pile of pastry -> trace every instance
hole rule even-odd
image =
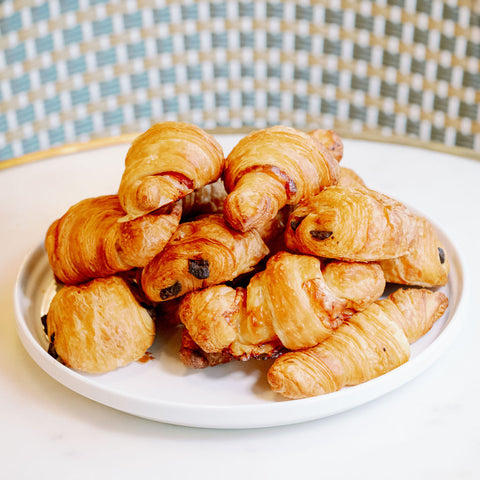
[[[255,359],[272,359],[267,381],[273,390],[291,399],[328,393],[378,377],[409,360],[410,344],[425,334],[447,309],[448,298],[437,288],[447,283],[449,266],[446,252],[431,224],[398,201],[369,188],[353,170],[341,166],[343,143],[334,131],[320,129],[307,133],[282,125],[255,131],[243,137],[226,157],[215,138],[195,125],[179,122],[161,122],[136,138],[129,149],[117,194],[81,200],[49,227],[45,243],[50,265],[60,286],[43,321],[52,354],[71,369],[92,373],[105,373],[143,358],[153,342],[156,330],[166,323],[182,329],[179,357],[187,367],[204,368],[232,361]]]

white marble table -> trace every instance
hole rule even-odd
[[[172,478],[304,478],[308,475],[330,479],[345,478],[480,479],[480,445],[480,376],[476,370],[480,362],[478,309],[480,257],[479,248],[480,162],[447,154],[401,146],[346,140],[344,165],[355,169],[370,186],[407,202],[441,225],[466,260],[469,277],[466,287],[469,296],[463,310],[462,329],[449,347],[433,365],[407,383],[376,399],[338,414],[298,424],[256,429],[211,429],[187,427],[151,421],[113,409],[76,393],[52,378],[34,362],[21,343],[17,334],[13,304],[13,293],[16,275],[25,255],[41,241],[49,224],[75,202],[85,197],[116,192],[128,143],[54,157],[0,171],[0,192],[1,258],[0,295],[2,314],[0,324],[0,442],[2,478],[22,479],[55,478]],[[236,136],[221,137],[226,150],[234,144]]]

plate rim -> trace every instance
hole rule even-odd
[[[30,329],[21,307],[21,286],[29,266],[39,254],[47,257],[43,241],[25,255],[18,271],[14,286],[14,307],[17,332],[26,351],[39,367],[53,379],[74,392],[108,407],[139,417],[164,423],[192,427],[228,429],[260,428],[294,424],[327,417],[355,408],[378,398],[400,387],[417,377],[434,363],[454,340],[464,324],[463,311],[469,295],[469,287],[467,263],[451,238],[436,221],[433,223],[449,254],[451,266],[455,268],[457,280],[461,285],[456,288],[454,305],[449,303],[449,317],[447,323],[430,344],[404,364],[385,374],[364,383],[321,396],[293,400],[281,399],[277,402],[265,401],[265,403],[237,405],[197,405],[132,395],[107,385],[100,385],[85,374],[68,368],[52,358],[39,343]],[[128,404],[134,400],[134,407]]]

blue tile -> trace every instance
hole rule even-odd
[[[47,20],[50,19],[50,13],[49,6],[48,2],[38,6],[31,7],[31,17],[33,22],[35,23],[43,20]]]
[[[242,92],[242,96],[241,94],[242,100],[242,106],[249,106],[254,107],[255,105],[255,93],[253,92]]]
[[[135,44],[131,44],[127,45],[127,51],[128,59],[143,58],[145,58],[146,54],[145,43],[142,41]]]
[[[153,17],[154,23],[170,23],[171,21],[170,7],[166,7],[162,8],[154,8],[153,11]]]
[[[199,50],[201,49],[200,36],[197,32],[193,34],[188,34],[183,36],[184,40],[184,45],[186,50]]]
[[[134,105],[134,115],[136,119],[145,118],[151,118],[152,114],[152,110],[150,101],[145,103],[139,104]]]
[[[30,85],[31,85],[29,76],[27,73],[19,77],[10,80],[10,86],[12,94],[16,95],[17,94],[30,90]]]
[[[191,5],[182,5],[181,8],[181,15],[183,20],[194,19],[192,20],[197,20],[198,18],[198,7],[195,3]]]
[[[10,65],[17,62],[22,62],[26,60],[26,53],[25,44],[21,43],[13,47],[5,49],[4,54],[6,65]]]
[[[211,43],[213,48],[228,48],[228,33],[226,32],[221,32],[217,33],[212,33],[211,36]]]
[[[137,12],[123,15],[123,19],[124,27],[127,29],[138,28],[142,28],[143,24],[142,14],[140,10]]]
[[[73,90],[70,92],[71,102],[73,106],[89,103],[90,99],[90,92],[88,86],[83,87],[76,90]]]
[[[249,64],[242,64],[241,67],[241,77],[249,77],[254,78],[255,76],[255,69],[253,65]]]
[[[67,63],[67,67],[68,75],[73,75],[78,74],[85,73],[87,69],[86,59],[82,56],[77,58],[68,60]]]
[[[76,26],[68,29],[64,29],[62,33],[63,35],[63,41],[65,45],[69,45],[75,43],[79,43],[84,40],[83,39],[83,33],[82,29],[80,25],[76,25]]]
[[[215,94],[215,106],[218,107],[230,107],[230,93],[228,92],[218,92],[216,93]]]
[[[47,52],[52,52],[54,49],[53,37],[51,33],[43,37],[37,38],[35,40],[36,53],[40,55],[41,54]]]
[[[39,150],[40,147],[38,137],[37,135],[33,135],[32,137],[26,138],[21,141],[22,145],[24,154],[31,153]]]
[[[204,98],[203,94],[192,94],[190,95],[189,96],[189,108],[192,109],[200,109],[200,110],[204,109]]]
[[[173,98],[163,99],[162,102],[163,112],[168,113],[172,112],[174,113],[178,113],[179,109],[178,103],[178,99],[179,98],[175,97]]]
[[[172,53],[173,51],[173,39],[170,37],[166,38],[161,38],[156,40],[156,48],[158,53]]]
[[[276,78],[280,79],[282,78],[282,74],[281,65],[270,65],[270,63],[267,67],[267,77],[270,78]]]
[[[115,64],[117,61],[117,55],[114,47],[112,47],[107,50],[96,52],[96,59],[97,67],[103,67],[103,66]]]
[[[17,11],[10,16],[6,17],[0,18],[0,34],[7,34],[13,32],[18,31],[22,28],[23,24],[20,12]]]
[[[50,82],[56,82],[58,78],[57,68],[55,64],[45,68],[43,68],[39,70],[40,80],[42,84],[44,84]]]
[[[83,119],[77,120],[74,123],[74,127],[75,135],[79,136],[92,133],[94,130],[94,126],[93,121],[91,117],[88,117]]]
[[[268,107],[272,107],[281,108],[282,101],[281,98],[281,94],[278,92],[271,92],[267,93],[267,105]]]
[[[238,5],[238,9],[239,15],[240,17],[244,17],[253,18],[255,15],[255,10],[254,12],[255,7],[253,2],[239,2]]]
[[[267,33],[266,44],[267,42],[267,48],[275,48],[282,49],[283,47],[283,34],[281,33]]]
[[[187,76],[188,80],[201,80],[202,78],[202,66],[198,64],[196,65],[187,65]]]
[[[297,20],[303,20],[312,21],[313,17],[313,8],[312,6],[308,6],[296,5],[295,10],[295,16]]]
[[[113,25],[111,16],[106,18],[101,20],[94,21],[92,24],[93,35],[97,37],[97,36],[106,35],[111,35],[113,32]]]
[[[99,86],[100,88],[100,94],[102,98],[113,95],[119,95],[120,93],[120,85],[119,80],[118,78],[114,78],[114,79],[107,81],[100,82]]]
[[[210,17],[213,18],[226,18],[227,16],[227,8],[225,3],[223,2],[212,2],[209,7],[210,11]]]
[[[284,5],[280,3],[267,2],[266,7],[267,18],[277,18],[282,19],[284,15]]]
[[[214,67],[214,77],[217,78],[229,78],[229,71],[228,64],[215,64]]]
[[[298,50],[311,52],[312,48],[312,40],[310,36],[302,35],[295,35],[295,41],[294,46],[295,50],[300,51]]]
[[[6,117],[7,116],[3,114],[1,115],[0,116],[0,133],[4,133],[8,131],[8,122]]]
[[[149,87],[149,81],[148,72],[141,72],[143,73],[134,74],[130,75],[130,85],[133,90],[140,89],[148,89]]]
[[[119,125],[123,123],[124,119],[123,115],[123,111],[120,107],[115,110],[106,112],[103,113],[103,122],[106,127],[115,125]]]
[[[48,130],[48,136],[50,145],[51,144],[61,144],[65,143],[65,136],[64,127],[60,126],[53,129]]]
[[[296,94],[293,98],[293,106],[294,110],[308,110],[309,108],[309,99],[308,95],[300,95]]]
[[[14,156],[13,151],[13,149],[11,145],[8,145],[0,149],[0,160],[6,160],[11,158]]]
[[[47,115],[55,113],[60,113],[62,110],[61,100],[59,95],[55,95],[55,96],[44,100],[43,102],[44,106],[45,114]]]
[[[73,11],[77,11],[79,9],[79,5],[78,0],[60,0],[59,5],[60,3],[60,13],[64,14],[65,13]]]
[[[240,35],[240,46],[243,48],[254,48],[255,46],[255,37],[253,32],[241,32]]]
[[[159,76],[160,82],[161,84],[176,83],[176,74],[175,69],[174,67],[170,67],[168,68],[160,69],[159,72]]]

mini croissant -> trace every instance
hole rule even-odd
[[[392,259],[380,261],[379,263],[384,272],[387,282],[426,287],[436,287],[445,285],[448,281],[449,265],[448,257],[445,248],[441,242],[432,224],[426,219],[417,215],[416,220],[417,226],[411,252],[405,255]]]
[[[223,176],[225,187],[228,193],[224,207],[224,214],[227,221],[234,229],[245,231],[259,227],[273,218],[281,208],[287,204],[295,204],[316,194],[325,186],[338,183],[339,165],[326,148],[312,136],[289,127],[277,126],[254,132],[246,136],[236,145],[227,157]]]
[[[221,147],[213,137],[197,126],[181,122],[161,122],[153,126],[134,140],[125,158],[125,168],[118,191],[120,203],[127,214],[124,220],[135,218],[157,209],[162,206],[177,201],[197,189],[218,179],[224,167],[224,155]]]
[[[83,200],[71,207],[63,216],[52,223],[46,234],[45,245],[51,267],[57,279],[66,284],[77,284],[98,277],[105,277],[119,272],[146,265],[154,256],[162,250],[178,226],[182,211],[180,203],[172,204],[142,217],[123,223],[118,222],[125,215],[116,195],[106,195]]]
[[[80,285],[65,286],[58,291],[52,300],[46,318],[46,332],[50,341],[49,353],[60,359],[65,365],[76,370],[91,373],[104,373],[126,365],[141,358],[152,344],[155,336],[155,325],[147,310],[140,304],[124,279],[116,276],[96,279]]]
[[[339,163],[343,157],[344,149],[343,141],[336,131],[332,130],[320,129],[314,129],[308,133],[326,147],[333,157]]]
[[[226,349],[235,357],[265,353],[265,345],[269,344],[269,348],[275,350],[279,344],[288,349],[296,349],[314,345],[328,337],[338,326],[356,310],[365,308],[384,292],[385,282],[380,266],[374,264],[331,262],[322,271],[320,260],[314,257],[280,252],[269,259],[265,270],[254,275],[246,288],[232,288],[225,285],[218,285],[189,294],[184,298],[179,307],[178,315],[195,343],[208,354]]]
[[[385,299],[376,301],[363,311],[355,314],[337,329],[334,334],[323,342],[313,347],[293,352],[289,352],[275,360],[268,373],[268,382],[273,390],[289,398],[300,398],[320,395],[340,390],[342,387],[356,385],[379,376],[405,363],[410,357],[410,344],[425,334],[444,313],[449,303],[444,294],[423,289],[402,289],[395,292]]]
[[[350,261],[375,261],[393,258],[409,253],[416,231],[416,216],[403,204],[370,189],[341,186],[326,187],[318,194],[297,207],[290,216],[285,233],[286,246],[291,250],[322,257]]]
[[[190,291],[232,280],[242,274],[250,271],[269,251],[259,232],[255,230],[243,233],[237,231],[227,226],[222,216],[211,214],[180,225],[165,249],[150,262],[143,270],[141,278],[141,284],[144,292],[151,301],[158,302],[175,298]]]

